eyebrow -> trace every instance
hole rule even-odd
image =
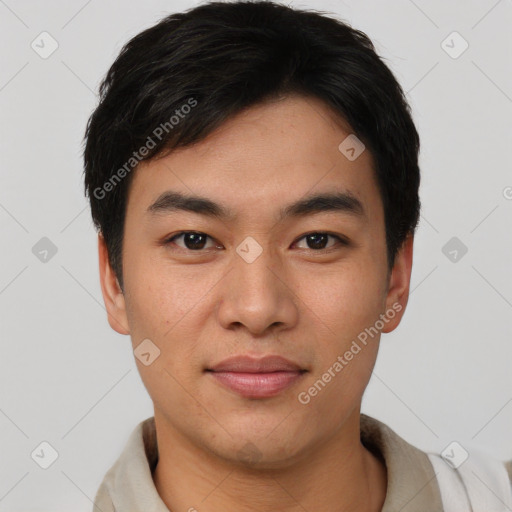
[[[324,193],[307,196],[286,206],[279,211],[279,220],[291,217],[301,217],[323,212],[339,212],[348,214],[358,218],[367,218],[367,214],[361,201],[349,191]],[[165,191],[145,211],[150,215],[163,215],[178,211],[185,211],[223,220],[231,221],[236,219],[236,215],[232,210],[205,197],[188,195],[175,191]]]

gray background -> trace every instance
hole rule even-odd
[[[110,330],[100,291],[97,256],[97,240],[83,192],[81,142],[87,118],[95,106],[98,83],[126,41],[168,13],[198,4],[190,1],[0,1],[0,29],[3,39],[0,67],[1,144],[0,221],[2,240],[0,275],[1,346],[0,369],[0,511],[88,511],[104,473],[117,458],[135,425],[153,413],[151,402],[138,375],[129,339]],[[396,332],[383,336],[377,366],[364,398],[363,411],[385,422],[409,442],[425,450],[443,450],[451,441],[479,446],[500,459],[512,458],[512,229],[512,175],[510,163],[512,98],[511,40],[512,1],[312,1],[290,4],[330,11],[368,34],[407,92],[421,138],[422,216],[416,239],[410,299],[405,317]],[[46,440],[59,455],[49,469],[42,469],[30,455]],[[44,60],[30,45],[51,49],[50,40],[40,41],[44,30],[58,43],[58,49]],[[456,236],[457,261],[443,246]],[[39,242],[44,236],[51,240],[58,252],[41,253],[48,241]],[[449,36],[455,30],[470,46],[460,55],[462,40]]]

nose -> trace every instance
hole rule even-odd
[[[293,281],[279,261],[278,257],[274,255],[267,249],[263,248],[261,254],[253,261],[244,258],[237,253],[234,254],[232,268],[223,279],[219,305],[217,310],[218,320],[224,329],[246,329],[253,336],[269,335],[293,327],[298,320],[297,298],[293,291],[294,287]]]

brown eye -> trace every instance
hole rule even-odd
[[[169,244],[174,243],[183,249],[194,251],[199,251],[209,247],[205,247],[207,241],[210,237],[204,233],[196,232],[181,232],[165,241],[166,245]],[[176,244],[178,243],[174,242],[182,237],[184,245]]]
[[[317,251],[328,249],[336,246],[336,244],[332,244],[331,246],[327,246],[330,237],[331,238],[337,240],[338,244],[344,245],[348,245],[348,242],[339,236],[333,234],[322,232],[315,232],[303,236],[300,240],[306,239],[307,247],[298,247],[301,248],[311,249]]]

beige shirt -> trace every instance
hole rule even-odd
[[[361,413],[361,439],[363,444],[387,465],[387,493],[382,512],[439,512],[443,511],[439,488],[434,470],[426,453],[409,444],[385,424]],[[170,512],[157,493],[152,477],[158,458],[154,417],[150,417],[138,424],[132,433],[119,458],[107,472],[97,492],[94,503],[94,512]],[[505,464],[512,482],[512,460]]]

